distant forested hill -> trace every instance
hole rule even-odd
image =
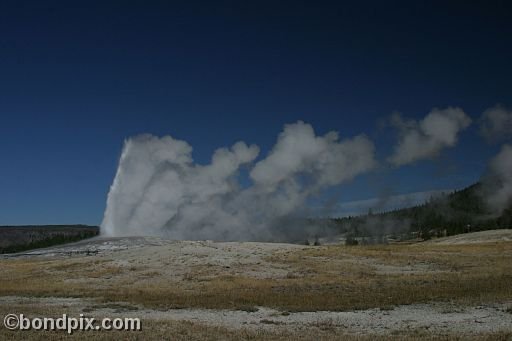
[[[337,226],[343,232],[349,232],[357,237],[374,236],[394,234],[400,235],[415,234],[427,239],[433,234],[438,235],[453,235],[461,233],[493,229],[512,228],[512,206],[498,214],[493,214],[486,206],[481,194],[483,189],[481,183],[477,183],[462,190],[438,197],[432,198],[422,205],[376,214],[370,214],[354,217],[347,217],[334,219]]]
[[[95,236],[99,234],[99,227],[95,226],[79,225],[31,225],[29,226],[0,226],[0,253],[11,253],[23,251],[31,249],[39,248],[76,241]]]

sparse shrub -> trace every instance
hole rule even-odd
[[[336,325],[332,319],[326,319],[328,320],[321,321],[317,321],[314,325],[321,330],[325,330],[323,331],[330,330],[335,330],[336,326]]]
[[[358,245],[359,244],[357,240],[352,236],[350,235],[346,237],[345,245],[351,246],[356,245]]]
[[[427,229],[425,229],[421,231],[421,236],[424,241],[429,240],[432,238],[430,231]]]
[[[283,324],[283,322],[277,321],[267,319],[264,319],[260,320],[260,323],[263,324],[271,324],[278,325]]]
[[[239,308],[239,310],[244,311],[249,313],[253,313],[259,311],[259,309],[257,307],[253,306],[243,306]]]

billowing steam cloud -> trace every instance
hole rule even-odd
[[[497,106],[487,109],[482,115],[480,129],[480,134],[484,137],[490,142],[496,141],[504,138],[508,138],[512,137],[512,111],[506,109],[499,105],[495,105]]]
[[[452,147],[457,143],[457,136],[459,132],[467,128],[471,124],[471,119],[459,108],[449,107],[443,110],[434,109],[422,120],[418,122],[414,120],[403,120],[399,114],[393,115],[391,123],[399,129],[401,136],[392,156],[387,160],[394,165],[399,166],[411,163],[423,159],[433,158],[438,155],[443,148]]]
[[[194,164],[191,156],[192,148],[188,143],[167,136],[161,138],[149,135],[143,135],[128,139],[125,143],[116,175],[108,196],[106,210],[102,224],[102,234],[113,236],[140,235],[156,235],[179,239],[252,240],[288,240],[303,238],[302,236],[290,237],[296,227],[291,222],[303,222],[304,213],[306,199],[328,187],[338,185],[374,168],[376,164],[373,143],[363,135],[340,141],[337,132],[330,132],[323,136],[316,136],[311,125],[299,122],[285,126],[272,150],[267,157],[253,164],[259,153],[258,146],[238,142],[230,148],[222,148],[215,151],[209,165]],[[250,186],[242,186],[239,181],[239,172],[244,167],[249,168]]]
[[[484,178],[485,192],[485,198],[491,210],[497,214],[499,214],[506,208],[511,207],[512,203],[512,146],[505,143],[502,147],[500,152],[490,161],[488,175]]]

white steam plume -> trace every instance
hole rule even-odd
[[[251,240],[289,240],[298,226],[282,223],[303,216],[306,199],[330,186],[338,185],[374,168],[376,164],[373,143],[363,135],[340,141],[337,133],[330,132],[323,136],[316,136],[311,125],[299,121],[294,124],[286,125],[269,155],[249,168],[260,152],[256,145],[247,146],[244,142],[238,142],[230,148],[222,148],[215,151],[209,165],[196,165],[191,158],[192,147],[187,143],[168,136],[160,138],[149,135],[143,135],[128,139],[125,143],[115,178],[109,193],[102,228],[102,234],[113,236],[142,235],[158,235],[178,239]],[[239,171],[243,165],[248,166],[251,184],[243,189],[238,180]]]
[[[399,166],[415,162],[422,159],[426,159],[435,157],[440,153],[443,148],[452,147],[457,143],[457,136],[459,132],[467,128],[471,124],[471,119],[459,108],[448,107],[442,110],[436,108],[431,111],[425,118],[418,122],[414,120],[403,120],[399,114],[393,115],[391,123],[400,130],[400,139],[398,144],[395,148],[393,155],[387,160],[396,166]]]
[[[482,115],[480,122],[480,132],[482,136],[490,142],[496,141],[504,138],[508,138],[512,137],[512,110],[508,110],[500,105],[497,105],[493,107],[486,110]]]
[[[494,213],[501,214],[504,209],[511,207],[512,203],[512,146],[505,143],[502,147],[500,152],[490,161],[488,173],[484,179],[485,189],[485,198],[489,207]]]

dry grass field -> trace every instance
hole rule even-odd
[[[341,337],[358,339],[421,338],[437,337],[447,339],[512,339],[512,242],[499,239],[468,243],[422,243],[407,245],[358,246],[302,246],[286,244],[192,242],[169,241],[153,238],[98,239],[0,258],[0,313],[21,312],[29,316],[52,316],[85,314],[89,316],[134,316],[143,319],[143,330],[139,332],[77,332],[74,338],[173,339],[333,339]],[[12,332],[2,328],[0,338],[59,338],[67,336],[61,332]],[[503,234],[511,234],[510,230],[503,230]]]

